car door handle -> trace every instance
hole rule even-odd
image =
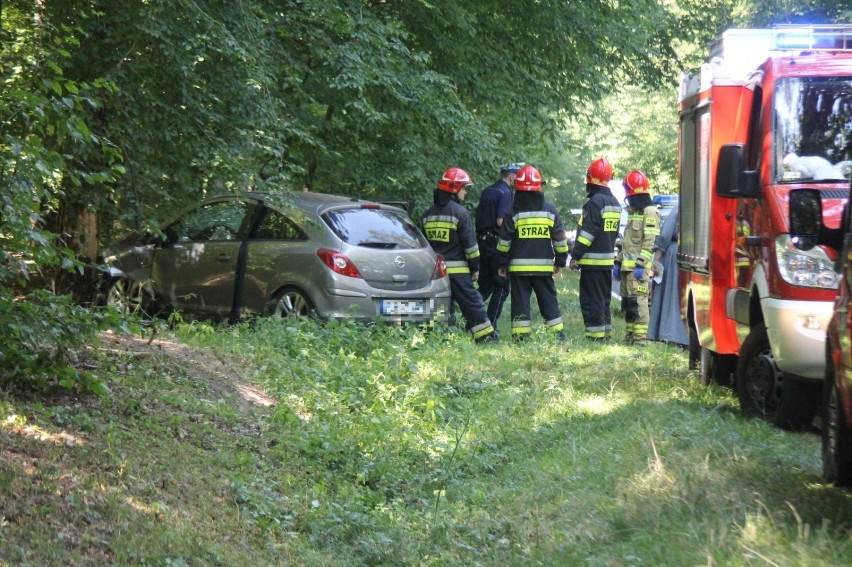
[[[225,262],[230,261],[231,257],[230,255],[225,253],[222,253],[217,256],[217,261],[221,262]]]

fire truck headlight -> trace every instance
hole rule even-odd
[[[833,289],[838,289],[838,278],[834,268],[834,263],[820,246],[807,251],[798,250],[792,243],[789,234],[783,234],[776,237],[775,248],[777,262],[781,276],[788,284],[800,286]]]

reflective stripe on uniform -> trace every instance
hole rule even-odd
[[[512,323],[511,332],[513,335],[524,334],[529,334],[531,331],[531,320],[513,320]]]
[[[445,261],[446,266],[448,274],[470,273],[470,269],[468,263],[465,261]]]
[[[614,252],[604,253],[591,253],[587,252],[576,262],[581,266],[585,265],[588,266],[614,266]]]
[[[474,339],[477,339],[490,334],[495,330],[489,320],[485,322],[480,324],[472,327],[469,329],[472,334]]]
[[[590,233],[583,230],[580,230],[577,235],[577,241],[587,246],[591,246],[591,245],[594,240],[594,235]]]
[[[508,272],[537,272],[548,273],[553,272],[553,266],[552,262],[547,265],[532,265],[528,264],[519,266],[514,264],[511,264],[508,269]]]

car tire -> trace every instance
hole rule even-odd
[[[125,278],[117,278],[111,282],[107,291],[105,302],[107,306],[113,307],[123,314],[128,315],[151,316],[151,302],[144,288],[144,285],[139,282]]]
[[[819,383],[799,379],[787,376],[777,368],[771,349],[765,324],[760,322],[749,334],[742,345],[736,371],[736,389],[741,409],[747,415],[760,418],[784,429],[799,430],[810,427],[818,407],[819,399]]]
[[[315,309],[309,297],[300,289],[293,287],[289,287],[281,290],[275,297],[271,305],[270,314],[279,317],[310,317],[315,315]]]
[[[852,487],[852,431],[847,425],[834,375],[832,370],[827,370],[825,381],[826,391],[823,405],[822,442],[822,453],[823,475],[824,480],[839,486]]]

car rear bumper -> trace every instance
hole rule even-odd
[[[320,299],[315,300],[317,312],[321,318],[332,319],[352,319],[368,321],[380,321],[390,323],[422,323],[434,321],[446,322],[449,318],[451,299],[450,292],[436,294],[426,289],[403,293],[377,295],[336,288],[328,288]],[[387,305],[396,308],[394,312],[387,313]]]

